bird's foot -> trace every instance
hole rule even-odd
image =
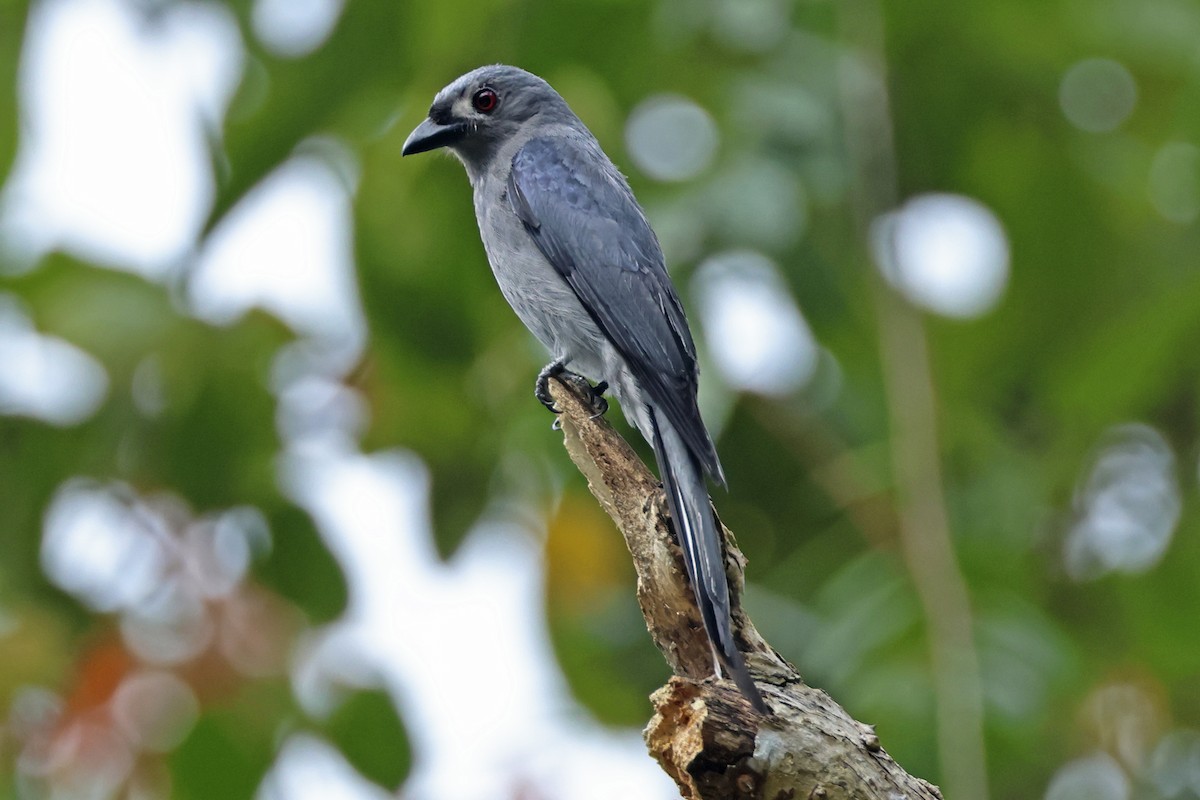
[[[565,359],[556,359],[544,367],[538,374],[535,385],[535,397],[552,413],[559,414],[560,410],[555,406],[549,387],[549,380],[553,377],[557,377],[566,372],[565,365]]]
[[[608,409],[608,401],[602,396],[604,391],[608,388],[607,382],[602,381],[594,386],[585,378],[575,373],[569,371],[565,371],[558,376],[559,380],[570,385],[573,391],[581,397],[592,413],[591,419],[595,419],[605,414]]]
[[[609,406],[607,399],[603,397],[604,392],[609,388],[608,381],[601,381],[593,386],[589,384],[586,380],[581,378],[580,380],[584,390],[583,393],[587,401],[592,414],[591,419],[595,419],[603,416],[607,413]]]
[[[539,373],[535,386],[535,396],[547,409],[556,414],[561,412],[554,403],[549,388],[549,378],[556,378],[568,385],[582,397],[593,413],[592,418],[602,416],[608,411],[608,402],[602,395],[608,388],[608,383],[604,380],[593,386],[583,377],[565,368],[565,360],[560,359],[550,363]]]

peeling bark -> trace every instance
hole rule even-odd
[[[730,681],[713,677],[711,652],[684,568],[681,552],[670,531],[664,496],[657,480],[628,445],[603,418],[594,418],[589,406],[568,384],[554,378],[550,383],[568,453],[588,481],[589,488],[623,534],[638,574],[637,595],[650,635],[676,676],[651,696],[656,712],[644,733],[648,749],[689,800],[942,800],[938,788],[908,774],[886,753],[872,727],[856,721],[823,691],[806,686],[795,668],[764,641],[741,608],[744,560],[731,533],[722,525],[735,633],[748,665],[773,715],[759,716]]]

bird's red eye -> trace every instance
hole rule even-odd
[[[472,102],[474,109],[480,113],[489,114],[497,107],[499,98],[496,92],[489,88],[482,88],[473,95]]]

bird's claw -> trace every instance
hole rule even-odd
[[[544,367],[539,373],[535,386],[535,396],[547,409],[556,414],[562,413],[555,404],[549,388],[549,380],[554,377],[565,383],[570,383],[575,391],[582,396],[592,412],[592,419],[602,416],[607,412],[609,405],[603,394],[608,389],[608,383],[604,380],[593,386],[583,377],[566,369],[564,360],[557,360]]]
[[[593,412],[592,419],[603,416],[608,410],[609,406],[608,401],[602,396],[609,387],[609,385],[607,381],[600,381],[594,387],[590,387],[591,393],[589,398],[591,408]]]
[[[571,384],[574,391],[581,397],[592,413],[591,420],[604,415],[608,409],[608,402],[602,395],[609,385],[604,381],[592,386],[587,379],[573,372],[565,371],[559,376],[560,380]]]
[[[562,375],[565,371],[565,361],[560,359],[547,364],[538,374],[535,385],[535,397],[552,413],[559,414],[560,410],[555,406],[549,387],[550,378]]]
[[[590,418],[593,420],[604,416],[607,412],[609,407],[608,401],[597,392],[591,398],[591,409],[593,413]]]

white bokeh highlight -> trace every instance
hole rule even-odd
[[[351,597],[345,620],[310,651],[301,684],[319,685],[321,670],[345,674],[355,654],[371,663],[389,666],[382,676],[398,699],[417,754],[415,770],[403,792],[414,800],[450,798],[507,800],[521,787],[536,787],[548,796],[596,800],[618,797],[634,800],[668,800],[674,787],[647,756],[637,732],[610,731],[590,720],[573,702],[553,657],[542,609],[544,594],[540,543],[523,530],[499,523],[477,527],[449,563],[442,563],[433,547],[428,514],[428,475],[419,460],[405,453],[356,454],[309,444],[292,451],[285,460],[284,485],[310,507],[350,580]],[[488,664],[489,683],[478,683],[478,664]],[[606,763],[606,770],[594,771],[595,763]]]
[[[199,254],[188,292],[194,313],[217,324],[228,324],[253,307],[261,307],[288,323],[295,331],[318,340],[344,368],[356,359],[365,341],[366,331],[353,274],[350,195],[339,171],[319,155],[299,155],[288,161],[247,194],[209,237]]]
[[[140,606],[156,591],[167,564],[152,528],[154,518],[140,515],[130,503],[122,501],[109,487],[81,480],[66,483],[55,495],[45,516],[41,555],[43,571],[52,582],[98,612],[109,613],[129,610]]]
[[[771,395],[788,394],[804,386],[816,371],[819,355],[817,343],[775,265],[769,258],[755,251],[734,251],[712,257],[699,266],[693,280],[693,293],[699,305],[707,347],[712,359],[728,383],[738,389]]]
[[[21,64],[20,84],[23,136],[14,169],[0,201],[0,236],[9,257],[29,264],[51,249],[63,248],[101,263],[158,275],[177,264],[201,228],[214,192],[204,126],[215,129],[235,88],[243,59],[237,26],[230,13],[216,4],[186,2],[163,7],[151,24],[116,0],[48,0],[33,6]]]
[[[319,48],[331,34],[342,13],[344,0],[255,0],[252,10],[251,21],[255,35],[268,49],[283,57],[297,58],[310,54]]]
[[[395,797],[360,775],[332,745],[314,736],[303,734],[292,734],[284,742],[276,762],[264,780],[256,796],[256,800],[386,800]]]
[[[730,49],[752,53],[762,53],[776,46],[792,32],[790,21],[791,4],[784,0],[718,0],[701,5],[711,11],[710,32],[714,39]]]
[[[38,333],[18,302],[9,296],[0,293],[0,415],[17,415],[35,418],[59,426],[70,426],[84,421],[94,414],[107,396],[109,381],[107,372],[99,361],[83,350],[62,339]]]
[[[703,197],[706,207],[708,225],[722,240],[731,244],[777,251],[792,246],[803,237],[808,225],[808,198],[803,185],[795,176],[779,169],[776,163],[766,158],[740,158],[719,173],[706,188]]]
[[[1073,64],[1065,73],[1060,83],[1059,92],[1060,107],[1070,123],[1081,130],[1092,133],[1101,133],[1115,130],[1134,112],[1138,97],[1137,85],[1133,76],[1122,63],[1106,58],[1089,58]]]
[[[1181,514],[1182,501],[1174,454],[1169,444],[1156,429],[1141,424],[1129,424],[1116,427],[1107,432],[1075,494],[1075,520],[1067,533],[1063,553],[1066,570],[1075,580],[1090,580],[1112,572],[1140,573],[1150,569],[1161,559],[1171,541]]]
[[[125,678],[116,690],[111,700],[112,713],[116,721],[130,742],[142,751],[166,753],[178,746],[188,734],[199,716],[199,702],[191,686],[172,672],[155,669],[142,669]]]
[[[1131,781],[1116,760],[1106,753],[1097,753],[1071,761],[1060,768],[1053,777],[1045,794],[1045,800],[1130,800],[1132,793]]]
[[[1181,798],[1191,796],[1200,796],[1200,732],[1188,729],[1179,729],[1168,733],[1160,739],[1150,757],[1147,771],[1151,782],[1164,798]]]
[[[659,95],[647,99],[633,110],[626,124],[625,137],[628,150],[637,167],[651,177],[661,181],[683,181],[701,174],[713,163],[719,143],[719,133],[715,122],[707,111],[690,99],[677,95]]]
[[[1200,217],[1200,147],[1188,142],[1169,142],[1157,150],[1151,163],[1148,179],[1148,192],[1155,209],[1167,220],[1182,225],[1192,224]]]
[[[1008,282],[1010,266],[1010,248],[1003,226],[992,211],[974,199],[954,194],[925,194],[911,199],[900,208],[876,218],[871,228],[871,243],[876,262],[884,278],[912,303],[926,310],[952,318],[974,318],[987,313],[1000,302]]]

